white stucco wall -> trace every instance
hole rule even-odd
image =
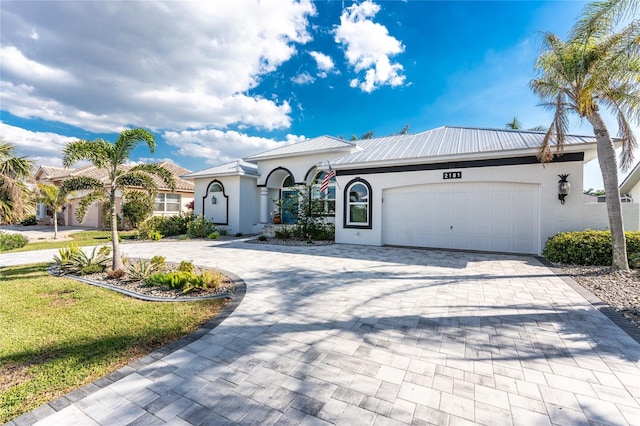
[[[582,226],[578,230],[590,229],[597,230],[602,230],[609,229],[608,215],[605,203],[585,203],[584,205]],[[622,207],[623,221],[625,231],[636,231],[640,230],[640,203],[622,203],[621,206]]]
[[[582,195],[583,179],[583,162],[550,163],[543,167],[541,164],[469,168],[448,170],[444,171],[462,171],[462,177],[455,182],[505,182],[538,184],[540,188],[540,246],[541,251],[547,238],[560,231],[582,227],[583,199]],[[350,176],[339,175],[337,180],[339,187],[336,206],[336,243],[382,245],[382,193],[383,189],[412,185],[443,183],[443,169],[424,171],[354,175]],[[371,200],[372,216],[372,229],[356,229],[344,228],[344,190],[346,185],[357,176],[369,182],[372,188]],[[570,174],[568,179],[572,187],[572,191],[567,197],[563,206],[558,199],[558,174]]]
[[[293,174],[295,183],[306,183],[305,178],[310,169],[322,163],[326,163],[327,159],[331,159],[336,158],[336,153],[329,157],[325,154],[315,154],[277,159],[262,160],[257,163],[259,176],[258,185],[264,186],[270,172],[280,167],[285,168]],[[270,179],[267,186],[271,188],[277,187],[281,182],[275,182]],[[337,155],[339,157],[347,153]]]
[[[194,202],[194,211],[196,215],[203,215],[203,195],[208,197],[204,199],[204,204],[209,201],[207,189],[210,183],[215,180],[219,182],[223,185],[228,205],[228,224],[219,226],[226,228],[230,234],[240,233],[251,233],[253,229],[253,225],[258,222],[258,208],[259,194],[255,178],[246,176],[236,175],[232,176],[228,176],[204,178],[195,179],[194,184],[195,193]],[[209,210],[205,204],[205,217],[210,218]]]

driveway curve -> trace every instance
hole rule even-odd
[[[534,257],[343,245],[296,247],[211,241],[203,242],[166,242],[122,245],[123,253],[128,257],[162,255],[172,261],[191,260],[197,265],[218,267],[233,272],[246,281],[247,291],[242,303],[223,322],[177,350],[152,353],[109,376],[15,419],[11,424],[91,425],[218,424],[434,424],[443,425],[476,424],[491,425],[638,424],[640,417],[640,345]],[[55,251],[0,254],[0,266],[49,260]]]

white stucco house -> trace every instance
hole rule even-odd
[[[323,136],[284,146],[230,163],[181,176],[194,182],[195,200],[194,211],[235,232],[249,233],[258,232],[269,222],[277,200],[289,198],[295,185],[312,185],[314,197],[324,202],[326,215],[336,226],[336,243],[446,248],[518,253],[540,254],[548,238],[558,232],[587,229],[603,229],[608,226],[604,203],[585,203],[582,194],[584,164],[596,157],[595,137],[569,136],[562,154],[555,157],[553,162],[542,165],[535,156],[544,136],[543,132],[453,127],[440,127],[426,132],[355,141]],[[625,219],[629,216],[627,229],[639,229],[638,203],[625,203]],[[321,193],[318,188],[330,165],[336,173],[327,192]],[[561,200],[559,196],[559,175],[565,175],[573,190]],[[286,223],[296,218],[284,218]]]

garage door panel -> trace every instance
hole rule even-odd
[[[539,186],[534,184],[507,183],[501,182],[465,182],[410,186],[385,190],[383,194],[382,229],[383,244],[467,249],[525,253],[538,253],[539,235]]]

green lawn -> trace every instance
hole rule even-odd
[[[224,300],[181,303],[155,303],[139,301],[120,294],[64,278],[49,276],[46,264],[0,268],[0,423],[6,422],[80,386],[102,377],[133,360],[194,330],[200,324],[219,313],[226,304]]]
[[[25,247],[4,252],[4,253],[13,252],[20,252],[33,250],[37,250],[58,248],[67,247],[72,244],[79,246],[87,246],[111,243],[111,231],[81,231],[70,235],[70,239],[58,241],[48,241],[28,243]],[[119,235],[122,241],[135,239],[137,232],[135,231],[120,231]]]

